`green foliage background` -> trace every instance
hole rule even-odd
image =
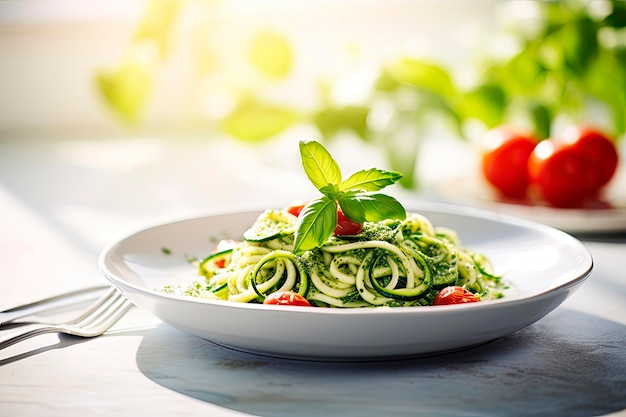
[[[462,139],[467,138],[467,124],[479,122],[484,129],[507,123],[527,128],[543,139],[551,136],[557,120],[564,119],[574,123],[594,123],[592,108],[601,109],[610,121],[607,133],[618,139],[626,134],[626,0],[602,0],[604,13],[595,13],[591,1],[564,0],[537,2],[541,17],[536,28],[529,33],[521,28],[494,34],[513,37],[520,48],[507,58],[478,54],[470,65],[478,77],[470,86],[460,84],[454,77],[453,71],[440,63],[410,56],[399,56],[390,62],[381,63],[378,76],[362,102],[342,106],[331,101],[329,92],[336,80],[319,80],[320,101],[314,109],[304,111],[270,100],[252,87],[236,92],[237,102],[230,112],[215,122],[216,127],[233,138],[253,142],[269,140],[297,124],[309,124],[317,128],[323,141],[329,141],[345,130],[383,149],[388,157],[391,168],[404,173],[403,185],[409,188],[417,186],[413,181],[418,142],[433,120],[444,120],[452,133]],[[170,39],[178,17],[187,4],[184,0],[152,0],[123,58],[115,68],[103,70],[96,76],[99,91],[119,119],[128,124],[139,123],[157,82],[156,71],[170,56]],[[276,33],[264,29],[254,35],[246,62],[263,77],[278,85],[290,75],[296,52],[289,40]],[[396,122],[385,127],[383,132],[371,124],[371,114],[382,103],[391,104]],[[203,71],[210,72],[217,58],[208,50],[196,57]],[[400,153],[394,135],[408,127],[412,134]]]

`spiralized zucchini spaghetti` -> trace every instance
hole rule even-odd
[[[490,261],[482,254],[464,248],[456,232],[448,228],[434,226],[428,218],[418,213],[409,213],[404,220],[388,220],[380,222],[365,222],[360,233],[350,236],[332,236],[322,246],[299,255],[294,254],[293,249],[297,218],[286,210],[266,210],[246,232],[242,241],[222,241],[213,253],[195,263],[199,278],[190,284],[175,288],[168,286],[163,291],[181,295],[246,303],[261,303],[273,293],[289,291],[305,298],[312,306],[337,308],[423,306],[432,305],[438,293],[444,288],[453,286],[471,292],[480,301],[502,297],[503,284],[500,277],[495,275]]]

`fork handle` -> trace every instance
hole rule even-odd
[[[0,312],[0,326],[11,322],[17,319],[60,308],[88,301],[92,301],[101,295],[105,289],[110,288],[110,285],[102,285],[83,289],[48,298],[25,305],[16,307]]]
[[[0,340],[0,350],[1,350],[25,340],[29,339],[33,337],[49,333],[54,333],[58,331],[58,329],[52,326],[43,326],[39,325],[32,329],[20,332],[3,340]]]

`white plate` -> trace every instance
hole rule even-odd
[[[492,191],[483,180],[471,176],[450,180],[438,185],[436,189],[439,197],[446,202],[475,207],[500,212],[546,224],[570,233],[619,233],[626,232],[626,197],[624,193],[626,187],[622,187],[626,182],[615,183],[606,193],[605,200],[589,203],[589,207],[577,209],[571,209],[555,208],[543,205],[537,205],[505,201],[498,198],[493,190]]]
[[[484,253],[491,259],[498,273],[504,273],[506,278],[514,287],[516,293],[500,300],[452,306],[350,309],[274,306],[216,301],[170,295],[158,291],[163,285],[179,283],[194,278],[195,271],[188,261],[189,256],[203,257],[211,250],[216,239],[240,237],[262,210],[256,210],[216,214],[182,220],[142,230],[111,246],[101,255],[99,266],[104,275],[134,303],[176,328],[219,344],[241,350],[282,357],[331,360],[364,360],[416,356],[455,350],[481,344],[524,328],[538,320],[557,307],[589,276],[593,265],[591,256],[582,243],[568,235],[545,225],[480,210],[451,206],[420,203],[406,206],[409,210],[424,214],[437,226],[446,226],[457,230],[465,246]],[[169,254],[164,253],[163,248],[169,249]]]

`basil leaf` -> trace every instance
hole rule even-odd
[[[326,149],[319,143],[315,141],[300,141],[300,152],[303,167],[307,176],[313,184],[318,190],[330,184],[341,184],[341,172],[337,163]]]
[[[334,200],[338,199],[340,195],[344,194],[344,192],[343,191],[339,191],[335,185],[333,184],[329,184],[325,186],[324,186],[319,189],[320,192],[329,198],[333,200]]]
[[[376,222],[388,219],[403,219],[407,216],[405,209],[395,198],[375,192],[402,179],[402,173],[373,168],[355,172],[346,181],[342,181],[340,168],[330,154],[320,143],[313,141],[300,141],[300,149],[302,164],[307,176],[323,196],[307,204],[300,213],[296,227],[294,246],[293,252],[297,255],[322,246],[332,235],[337,225],[337,203],[341,208],[344,214],[352,221],[362,223],[366,221]]]
[[[374,168],[366,170],[361,170],[354,173],[347,179],[341,183],[340,189],[343,191],[357,190],[368,191],[377,191],[389,185],[393,184],[402,178],[402,173]]]
[[[340,197],[338,201],[342,211],[347,217],[353,221],[361,223],[367,221],[372,222],[376,222],[388,219],[404,219],[406,216],[406,212],[403,206],[393,197],[380,193],[360,193],[356,194],[347,194]]]
[[[305,251],[314,249],[323,245],[335,230],[337,223],[337,206],[335,201],[324,196],[312,201],[304,207],[299,216],[296,226],[295,239],[293,252],[297,255],[301,255]]]

